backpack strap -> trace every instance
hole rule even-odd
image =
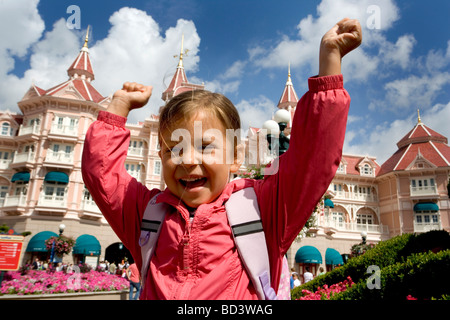
[[[257,292],[258,297],[262,300],[276,300],[277,296],[274,290],[271,286],[270,277],[270,267],[266,242],[256,195],[254,189],[250,187],[233,193],[225,204],[227,215],[233,234],[235,243],[241,258],[246,269]]]
[[[141,286],[145,285],[150,262],[154,252],[161,229],[161,226],[164,220],[169,204],[161,203],[156,204],[156,199],[162,193],[157,193],[149,202],[146,208],[141,224],[141,232],[139,242],[141,249],[142,262],[141,273]],[[144,292],[142,288],[140,292]]]

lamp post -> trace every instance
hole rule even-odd
[[[54,258],[55,254],[55,240],[52,245],[51,253],[50,258],[50,262],[55,262]],[[61,237],[63,233],[66,226],[64,224],[60,224],[59,227],[59,237]]]
[[[63,233],[66,226],[64,224],[60,224],[59,227],[59,236],[61,237]]]
[[[289,137],[286,136],[283,131],[285,130],[291,118],[290,116],[290,112],[284,109],[281,109],[276,112],[274,116],[274,120],[269,120],[264,123],[262,127],[263,129],[267,130],[267,135],[266,137],[269,144],[268,146],[270,151],[281,156],[283,154],[288,150],[289,146]]]
[[[361,234],[362,240],[362,244],[365,245],[366,243],[367,237],[367,233],[366,231],[362,231]]]

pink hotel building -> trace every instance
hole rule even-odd
[[[127,252],[91,198],[84,185],[81,173],[81,157],[85,135],[88,128],[96,119],[98,112],[106,109],[112,97],[103,97],[93,86],[94,75],[86,39],[85,44],[69,69],[67,81],[45,90],[33,84],[18,103],[21,113],[0,112],[0,224],[6,224],[17,232],[32,231],[31,235],[25,238],[22,263],[35,258],[47,259],[49,255],[43,242],[52,235],[57,235],[60,225],[65,224],[64,234],[77,240],[73,253],[63,257],[69,263],[83,261],[96,265],[100,259],[119,262]],[[345,254],[349,254],[351,246],[361,241],[362,232],[366,233],[368,242],[376,243],[404,233],[423,232],[434,229],[450,230],[450,207],[448,191],[450,168],[450,151],[447,138],[427,127],[419,117],[417,124],[397,143],[398,149],[383,165],[378,164],[375,157],[344,154],[339,168],[315,216],[315,226],[307,231],[309,237],[299,236],[287,253],[289,265],[301,273],[306,265],[317,272],[319,265],[329,270],[345,261]],[[157,124],[159,116],[153,115],[138,124],[126,124],[132,135],[125,167],[131,175],[149,188],[164,188],[158,151]],[[183,55],[169,86],[162,96],[164,102],[183,91],[200,89],[204,86],[188,83],[183,65]],[[298,100],[289,74],[278,107],[294,113]],[[250,128],[247,141],[258,138],[259,129]]]

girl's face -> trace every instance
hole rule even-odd
[[[215,200],[222,192],[229,180],[230,172],[236,172],[239,168],[241,163],[235,155],[233,142],[227,140],[226,130],[220,120],[204,112],[200,111],[189,119],[184,119],[178,123],[172,125],[172,129],[166,129],[161,132],[161,148],[158,154],[162,160],[163,174],[164,180],[171,192],[177,196],[189,207],[196,208],[202,204],[209,203]],[[242,152],[240,146],[237,152]]]

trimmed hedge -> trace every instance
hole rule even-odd
[[[344,292],[335,295],[332,300],[405,300],[408,295],[421,300],[441,297],[450,293],[450,276],[448,271],[450,270],[450,249],[436,253],[431,252],[425,253],[413,254],[406,259],[406,261],[397,263],[381,269],[380,288],[369,289],[365,280],[363,279]]]
[[[442,230],[437,231],[432,231],[422,234],[406,234],[392,238],[386,241],[382,241],[363,255],[350,259],[345,265],[335,269],[315,279],[292,290],[291,295],[294,300],[300,298],[304,289],[314,292],[320,286],[327,284],[328,286],[343,281],[349,276],[355,283],[348,295],[353,297],[348,299],[378,299],[382,298],[391,299],[393,293],[385,293],[384,288],[389,288],[393,291],[397,290],[395,286],[399,285],[399,281],[387,280],[391,277],[399,277],[404,280],[403,271],[399,271],[409,265],[408,274],[412,269],[414,276],[410,282],[423,283],[420,286],[423,289],[427,284],[422,282],[429,276],[425,275],[431,272],[436,277],[440,277],[444,280],[449,278],[442,274],[446,267],[448,271],[449,257],[444,252],[436,257],[432,256],[435,252],[450,249],[450,234]],[[371,290],[367,290],[367,280],[372,274],[367,272],[368,267],[373,265],[380,268],[381,272],[382,290],[375,289]],[[440,267],[434,267],[436,272],[429,270],[429,266],[421,260],[427,261],[432,265],[436,259],[440,260],[436,262],[439,266],[444,265],[444,270]],[[406,294],[416,295],[420,290]],[[384,268],[395,268],[400,268],[396,271]],[[432,296],[437,297],[438,293],[433,291]],[[447,281],[446,286],[450,288],[450,283]],[[389,283],[394,283],[395,290]],[[418,295],[417,298],[422,298],[424,295]],[[449,290],[448,288],[444,293],[448,294]],[[410,284],[403,286],[406,288],[411,285]],[[429,290],[423,293],[428,295]],[[339,294],[336,298],[342,297]],[[431,253],[426,253],[431,250]],[[409,276],[405,279],[410,279]],[[405,299],[405,294],[402,299]]]

